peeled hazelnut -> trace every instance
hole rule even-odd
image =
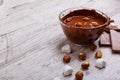
[[[82,18],[83,21],[87,21],[91,20],[87,17]]]
[[[85,60],[87,56],[86,53],[82,52],[78,54],[79,59],[81,60]]]
[[[78,71],[75,75],[75,76],[77,80],[82,80],[84,75],[82,71]]]
[[[98,50],[95,55],[96,58],[101,58],[102,56],[102,52],[99,50]]]
[[[69,22],[70,22],[70,18],[67,18],[65,21],[66,23]]]
[[[70,62],[71,58],[69,55],[65,55],[63,58],[63,62],[68,63]]]
[[[98,26],[98,23],[96,22],[91,22],[93,26]]]
[[[83,69],[88,69],[90,65],[89,62],[86,61],[82,63],[81,66]]]
[[[87,22],[85,22],[84,25],[87,25]]]
[[[90,47],[90,49],[94,51],[97,47],[95,44],[91,44]]]
[[[80,27],[82,26],[82,23],[81,22],[77,22],[76,24],[75,22],[75,26]]]

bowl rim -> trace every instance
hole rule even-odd
[[[101,11],[93,8],[86,8],[86,7],[74,7],[74,8],[68,8],[68,9],[66,9],[60,12],[60,14],[59,14],[59,20],[61,24],[63,24],[66,28],[69,28],[69,27],[66,26],[66,24],[61,20],[62,19],[61,17],[63,12],[70,10],[69,11],[73,11],[73,10],[83,10],[84,9],[84,10],[86,9],[86,10],[95,10],[96,11],[96,13],[100,14],[100,15],[102,15],[103,17],[105,16],[106,20],[108,20],[103,24],[96,27],[92,27],[92,28],[83,28],[83,27],[70,27],[70,28],[74,28],[74,29],[84,29],[84,30],[98,29],[98,28],[101,28],[101,27],[109,25],[110,22],[109,21],[110,21],[110,18],[106,14]],[[72,10],[72,9],[74,9]],[[104,15],[104,16],[103,15]]]

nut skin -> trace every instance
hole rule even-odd
[[[98,50],[95,55],[96,58],[101,58],[102,56],[102,52],[99,50]]]
[[[76,72],[75,76],[77,80],[82,80],[84,75],[82,71],[77,71],[79,72]]]
[[[68,55],[65,55],[63,58],[63,62],[65,63],[69,63],[71,59],[72,58]]]
[[[82,60],[86,60],[87,56],[86,53],[82,52],[78,54],[79,59]]]
[[[88,69],[90,65],[89,62],[86,61],[82,63],[81,66],[83,69]]]
[[[91,50],[94,51],[96,50],[97,46],[95,44],[91,44],[90,47]]]

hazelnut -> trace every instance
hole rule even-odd
[[[75,75],[75,76],[77,80],[82,80],[84,75],[82,71],[78,71]]]
[[[91,20],[87,17],[82,18],[83,21],[87,21]]]
[[[89,62],[86,61],[82,63],[81,66],[83,69],[88,69],[90,65]]]
[[[78,54],[79,59],[81,60],[85,60],[87,56],[86,53],[82,52]]]
[[[98,26],[98,23],[96,22],[91,22],[93,26]]]
[[[102,56],[102,52],[99,50],[98,50],[95,55],[96,58],[101,58]]]
[[[70,18],[68,18],[64,21],[67,23],[70,22]]]
[[[80,27],[82,26],[82,23],[81,22],[77,22],[76,24],[75,22],[75,26]]]
[[[87,22],[85,22],[84,25],[87,25]]]
[[[97,47],[95,44],[91,44],[90,47],[90,49],[94,51]]]
[[[63,58],[63,62],[68,63],[70,62],[71,58],[69,55],[65,55]]]

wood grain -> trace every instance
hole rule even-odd
[[[120,7],[119,5],[120,1],[118,0],[68,0],[16,0],[4,0],[4,2],[0,7],[0,60],[0,80],[53,80],[54,77],[59,77],[63,80],[75,80],[75,76],[74,75],[76,71],[81,70],[80,66],[82,61],[79,61],[77,55],[80,52],[86,52],[88,56],[87,61],[89,61],[91,65],[90,66],[89,70],[83,71],[85,75],[84,80],[119,80],[120,78],[120,65],[119,63],[120,59],[120,55],[112,53],[111,48],[109,47],[103,48],[105,47],[99,47],[96,49],[100,49],[103,53],[103,59],[107,60],[107,65],[105,69],[100,70],[94,67],[96,59],[94,57],[95,52],[91,51],[88,47],[83,47],[77,46],[68,41],[63,33],[63,32],[60,26],[58,17],[60,12],[65,9],[73,7],[88,7],[97,9],[102,11],[108,15],[108,16],[112,17],[118,21],[116,22],[119,22],[119,18],[118,18],[120,11],[119,12]],[[70,44],[72,47],[72,54],[70,54],[72,58],[71,63],[67,64],[71,66],[72,66],[74,70],[73,75],[66,77],[64,77],[62,73],[65,64],[62,61],[62,59],[65,54],[66,53],[61,53],[60,48],[65,44]],[[97,42],[96,43],[98,46]]]

